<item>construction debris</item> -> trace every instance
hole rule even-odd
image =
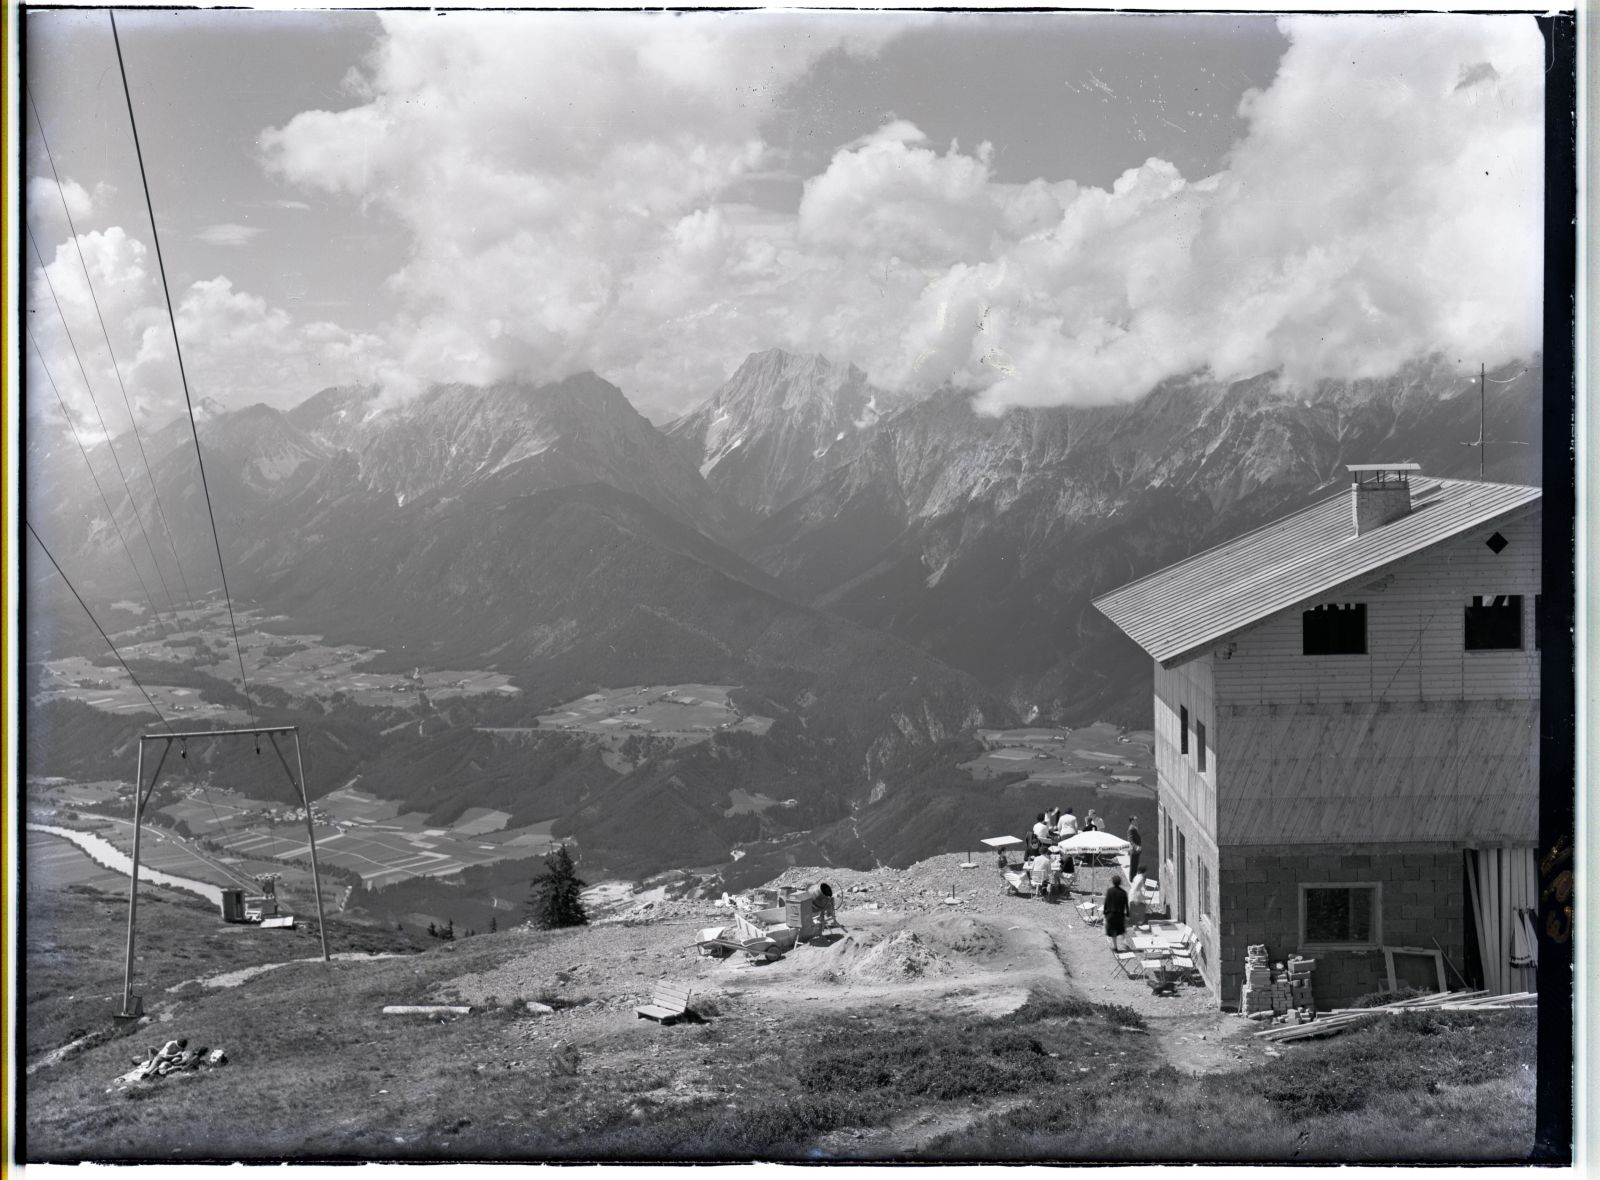
[[[1373,1015],[1422,1010],[1447,1011],[1483,1011],[1536,1006],[1537,994],[1532,992],[1496,995],[1486,991],[1441,992],[1371,1007],[1338,1009],[1299,1026],[1273,1027],[1253,1034],[1258,1038],[1271,1042],[1282,1042],[1336,1033]]]

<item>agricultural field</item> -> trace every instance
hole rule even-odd
[[[504,812],[481,807],[469,809],[449,827],[430,826],[423,815],[416,813],[399,814],[399,805],[348,786],[317,801],[313,808],[319,862],[356,872],[370,889],[414,877],[450,877],[468,867],[537,856],[548,851],[550,822],[514,829],[505,828],[511,816]],[[224,843],[231,850],[246,855],[263,851],[262,842],[277,835],[257,826]],[[281,842],[273,855],[309,860],[309,846],[299,826],[284,832],[294,843]]]
[[[538,718],[539,727],[604,736],[618,744],[633,736],[669,738],[682,745],[705,740],[718,730],[765,734],[773,723],[770,718],[743,715],[728,697],[734,686],[681,684],[664,686],[633,686],[601,690],[556,708]]]
[[[243,709],[203,700],[196,688],[164,684],[140,678],[149,700],[120,665],[102,666],[82,657],[73,656],[44,662],[40,684],[39,700],[73,700],[112,714],[149,713],[151,702],[180,729],[194,722],[203,722],[205,727],[248,724],[250,719]],[[188,659],[169,650],[166,659]],[[140,652],[147,659],[150,653]]]
[[[962,765],[978,781],[1001,775],[1026,771],[1027,783],[1089,789],[1113,794],[1148,795],[1156,789],[1152,731],[1120,731],[1116,726],[1099,722],[1080,729],[1031,728],[1007,730],[980,730],[977,735],[987,748],[984,754]]]
[[[236,612],[239,645],[250,684],[272,687],[296,697],[326,700],[341,692],[363,706],[405,706],[417,702],[421,693],[435,701],[493,693],[512,696],[520,692],[503,673],[484,670],[414,669],[410,674],[376,673],[365,667],[380,651],[351,644],[334,646],[315,634],[274,634],[261,629],[264,624],[282,621],[249,610]],[[238,667],[228,615],[220,608],[178,612],[183,631],[159,636],[147,625],[114,637],[125,659],[164,662],[191,673],[197,668],[228,684],[236,684]],[[126,713],[149,709],[145,699],[121,667],[100,665],[79,656],[45,661],[40,698],[77,700],[108,712]],[[162,713],[176,720],[203,720],[209,725],[248,722],[242,709],[201,700],[197,688],[162,684],[159,677],[141,680]]]

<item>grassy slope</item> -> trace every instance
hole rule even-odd
[[[401,959],[289,964],[231,990],[186,989],[175,999],[153,985],[236,966],[268,948],[230,941],[203,909],[175,904],[157,913],[164,936],[147,938],[144,994],[172,1007],[174,1019],[85,1051],[27,1081],[27,1158],[214,1156],[671,1158],[810,1157],[849,1153],[850,1128],[878,1129],[881,1155],[898,1149],[891,1126],[932,1112],[947,1132],[929,1145],[934,1157],[1516,1159],[1531,1149],[1533,1018],[1524,1012],[1373,1017],[1374,1026],[1326,1042],[1285,1047],[1282,1056],[1241,1072],[1193,1077],[1172,1070],[1135,1013],[1073,999],[1038,998],[1006,1017],[952,1021],[940,1012],[882,1008],[785,1020],[734,997],[704,1023],[665,1028],[633,1019],[628,957],[619,954],[602,993],[567,989],[543,998],[576,1005],[573,1022],[531,1018],[497,1004],[450,1024],[425,1023],[380,1016],[381,1005],[450,996],[451,980],[525,955],[564,965],[586,934],[513,932],[476,938]],[[40,971],[30,962],[30,1011],[56,1012],[48,1029],[29,1027],[30,1054],[65,1029],[65,989],[104,991],[116,957],[94,941],[116,941],[115,907],[84,893],[42,899],[53,931],[79,930]],[[232,1066],[108,1096],[104,1088],[144,1046],[170,1034],[229,1049]],[[614,928],[618,947],[646,931]]]

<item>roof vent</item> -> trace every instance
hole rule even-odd
[[[1420,465],[1413,462],[1362,464],[1346,465],[1352,476],[1352,512],[1356,535],[1364,534],[1409,514],[1412,508],[1410,474],[1420,471]]]

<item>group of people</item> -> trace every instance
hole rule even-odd
[[[1028,842],[1028,851],[1031,856],[1040,848],[1069,839],[1081,831],[1103,830],[1101,822],[1092,808],[1081,823],[1075,815],[1073,807],[1056,808],[1037,814]]]

